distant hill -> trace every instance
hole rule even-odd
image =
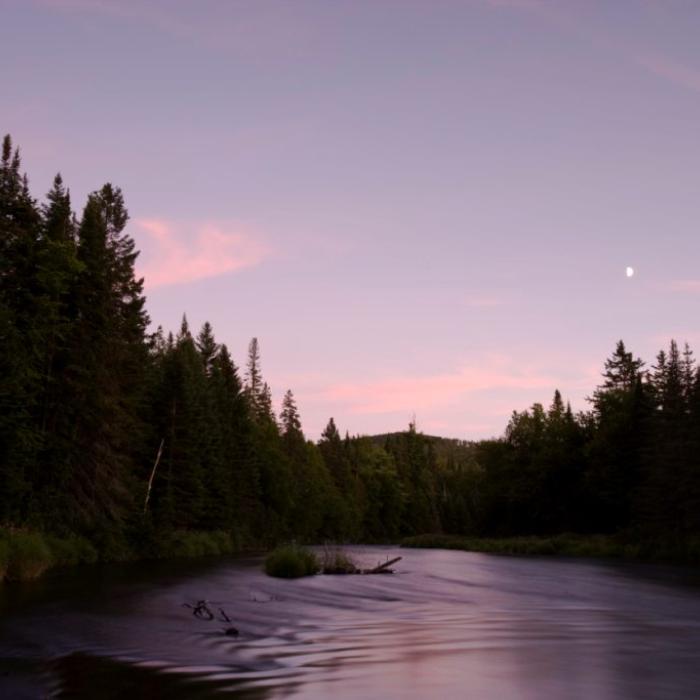
[[[433,442],[435,446],[440,445],[454,447],[466,447],[475,444],[475,441],[464,440],[453,438],[448,438],[439,436],[427,435],[420,433],[426,438]],[[397,437],[405,433],[407,431],[395,431],[395,432],[366,436],[375,443],[381,445],[385,444],[387,438]]]
[[[477,442],[473,441],[442,437],[422,434],[422,437],[429,441],[432,445],[439,463],[443,464],[448,462],[464,464],[470,462],[475,461],[476,443]],[[395,432],[367,436],[373,443],[384,448],[387,442],[398,438],[407,431],[397,431]]]

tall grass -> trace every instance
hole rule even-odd
[[[221,555],[233,553],[236,549],[234,540],[229,533],[222,531],[183,531],[172,532],[160,541],[157,548],[157,556],[164,558],[193,557]]]
[[[98,552],[92,543],[83,537],[75,535],[71,535],[66,538],[59,538],[48,534],[45,538],[53,559],[54,566],[70,566],[82,564],[91,564],[97,562],[99,557]]]
[[[320,566],[318,559],[314,553],[308,549],[295,544],[287,544],[279,547],[269,554],[264,564],[265,572],[270,576],[284,578],[296,578],[313,575],[319,572]]]
[[[130,543],[121,532],[104,531],[95,533],[94,543],[83,537],[74,534],[64,537],[12,528],[0,528],[0,580],[19,581],[35,579],[51,567],[90,564],[100,561],[105,562],[133,560],[139,558],[163,558],[211,556],[229,554],[239,550],[239,537],[234,538],[230,533],[222,531],[176,531],[159,537],[153,536],[148,546],[139,548]]]
[[[9,541],[9,560],[5,576],[7,580],[22,581],[35,579],[45,572],[54,562],[51,552],[44,538],[39,533],[16,531],[11,534]]]
[[[358,565],[351,556],[337,546],[326,544],[324,548],[321,559],[321,569],[324,574],[350,574],[358,572]]]

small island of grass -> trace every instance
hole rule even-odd
[[[297,578],[314,575],[319,572],[321,568],[318,558],[315,553],[307,548],[294,544],[287,544],[278,547],[267,556],[264,567],[267,575],[279,578]]]

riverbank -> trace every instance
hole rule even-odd
[[[680,540],[663,540],[631,541],[620,536],[604,535],[586,535],[564,534],[547,537],[535,536],[499,538],[487,538],[437,534],[426,534],[403,539],[401,547],[418,548],[432,548],[512,555],[552,555],[576,557],[613,558],[677,563],[691,565],[700,565],[700,539]]]
[[[168,533],[151,532],[136,546],[121,537],[111,537],[104,541],[94,542],[78,535],[62,537],[24,529],[0,528],[0,581],[33,581],[54,568],[98,563],[219,556],[264,549],[259,543],[245,542],[238,534],[221,531],[176,531]],[[700,566],[700,539],[681,541],[660,540],[634,541],[619,536],[562,534],[548,537],[528,536],[501,538],[470,537],[440,534],[425,534],[402,539],[400,546],[408,548],[428,548],[511,555],[552,556],[607,558],[661,562]]]
[[[238,536],[224,531],[176,531],[168,533],[150,533],[136,546],[124,538],[113,535],[96,543],[82,536],[74,535],[59,537],[37,531],[13,528],[0,528],[0,581],[29,581],[40,577],[49,570],[59,567],[106,562],[200,557],[232,554],[246,549]]]

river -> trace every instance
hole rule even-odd
[[[700,698],[700,571],[673,567],[580,560],[514,557],[435,550],[400,550],[389,547],[359,547],[352,550],[367,566],[401,554],[394,576],[319,576],[293,581],[270,579],[261,572],[261,557],[179,561],[87,567],[55,572],[37,583],[0,585],[0,697],[13,699],[46,697],[154,699],[234,697],[268,699],[293,697],[318,699],[377,698],[510,700],[516,699]],[[205,598],[216,613],[222,607],[240,633],[227,637],[228,622],[198,620],[186,606]]]

